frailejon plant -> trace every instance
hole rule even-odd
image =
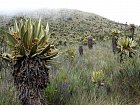
[[[98,83],[99,85],[103,82],[105,78],[105,73],[104,75],[103,70],[98,70],[100,71],[93,71],[92,77],[92,81],[95,83]]]
[[[126,56],[131,57],[136,54],[137,43],[133,40],[131,40],[133,39],[125,36],[124,37],[120,37],[118,40],[117,45],[117,50],[120,55],[120,62],[123,61],[123,56]]]
[[[117,47],[118,36],[120,32],[116,30],[113,30],[112,33],[112,50],[115,55]]]
[[[88,38],[88,48],[91,49],[93,48],[93,38],[94,37],[90,36]]]
[[[136,28],[134,24],[130,24],[130,28],[131,34],[130,39],[131,37],[134,41],[134,36],[135,28]]]
[[[67,59],[72,63],[73,62],[76,55],[75,49],[71,48],[68,48],[65,52],[66,59]]]
[[[84,46],[80,45],[78,51],[79,51],[79,55],[83,55],[83,47]]]
[[[135,39],[138,45],[140,45],[140,34],[137,34],[136,39]]]
[[[76,58],[75,60],[77,53],[76,55],[76,50],[73,48],[67,48],[64,52],[64,54],[63,52],[65,62],[67,62],[66,65],[67,63],[68,70],[74,69],[72,68],[75,67],[75,62]]]
[[[44,29],[42,24],[41,23],[41,19],[39,19],[39,21],[34,22],[33,23],[31,19],[26,19],[23,21],[22,19],[18,24],[15,20],[14,26],[10,28],[9,27],[9,32],[7,34],[7,42],[9,46],[10,50],[10,53],[4,53],[2,54],[2,58],[10,62],[12,62],[13,67],[13,71],[14,83],[16,87],[18,95],[19,98],[22,104],[23,105],[42,105],[42,96],[41,92],[45,87],[46,89],[48,82],[49,84],[49,76],[48,71],[49,69],[47,65],[49,61],[53,59],[58,53],[58,50],[53,46],[49,40],[49,34],[48,36],[49,28],[48,24],[46,25],[46,29]]]
[[[84,38],[82,41],[83,46],[84,45],[87,45],[88,41],[87,38]]]

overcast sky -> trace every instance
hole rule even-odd
[[[139,25],[140,25],[140,0],[0,0],[0,13],[11,13],[17,11],[24,10],[28,10],[44,8],[63,8],[76,9],[84,11],[91,12],[116,21],[116,22],[120,22],[125,23],[125,22],[132,23]]]

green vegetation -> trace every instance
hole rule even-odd
[[[44,105],[138,105],[140,102],[140,77],[139,38],[139,28],[134,25],[125,25],[113,22],[106,19],[102,20],[103,18],[94,14],[87,13],[83,13],[79,11],[73,11],[61,10],[57,12],[62,14],[59,16],[52,18],[53,17],[48,18],[45,14],[42,20],[36,21],[37,17],[33,17],[32,19],[23,17],[12,17],[10,21],[6,22],[9,24],[0,28],[5,30],[1,32],[0,43],[0,105],[41,105],[41,103]],[[88,47],[88,41],[87,39],[90,35],[92,38],[92,47],[90,50]],[[98,33],[95,32],[94,28],[98,27]],[[111,38],[117,38],[114,40],[111,43]],[[55,58],[58,53],[59,48],[59,56]],[[46,29],[43,29],[47,23]],[[12,21],[17,18],[17,21]],[[48,26],[47,21],[49,22],[49,28]],[[90,30],[91,25],[93,29]],[[113,49],[113,52],[111,48],[115,46]],[[53,46],[56,45],[57,49]],[[94,43],[96,38],[96,44]],[[1,59],[2,56],[5,59]],[[10,28],[8,32],[8,27]],[[7,36],[7,39],[4,37]],[[6,61],[10,61],[9,63]]]
[[[73,46],[69,47],[76,50],[77,52],[73,60],[71,63],[71,59],[64,59],[67,58],[67,53],[65,56],[64,54],[57,57],[56,61],[58,61],[58,63],[53,64],[49,72],[50,74],[50,83],[44,92],[46,98],[49,105],[88,105],[86,104],[94,105],[92,104],[99,105],[123,105],[132,104],[134,105],[139,102],[139,95],[140,97],[139,90],[140,86],[138,80],[139,82],[140,67],[140,63],[139,58],[127,59],[121,64],[117,61],[117,54],[115,57],[113,53],[112,54],[110,42],[98,42],[94,47],[93,45],[93,49],[89,51],[88,47],[84,46],[84,54],[82,57],[78,55],[78,52],[77,50],[78,46],[73,47]],[[12,102],[17,102],[14,95],[12,97],[10,92],[7,93],[7,94],[4,92],[6,87],[7,88],[12,87],[11,92],[15,92],[15,90],[13,86],[13,84],[9,83],[9,81],[7,77],[5,77],[3,72],[1,72],[1,75],[5,78],[1,79],[1,87],[4,87],[1,92],[7,98],[6,102],[10,105],[10,98],[14,98]],[[104,80],[102,85],[99,85],[94,82],[92,78],[93,76],[93,72],[95,71],[100,71],[104,73],[104,78],[101,77],[101,80],[105,79]],[[66,47],[62,47],[64,48],[60,48],[60,51],[64,51],[66,49],[70,49]],[[6,82],[7,86],[5,86],[5,80]],[[96,79],[100,80],[100,77]],[[4,105],[3,101],[1,104]],[[8,75],[10,74],[5,74]]]
[[[9,28],[9,32],[7,34],[7,43],[10,50],[10,53],[5,53],[5,51],[2,55],[2,59],[4,59],[4,60],[12,63],[13,72],[12,75],[14,79],[14,85],[16,86],[17,94],[18,92],[18,97],[23,105],[41,105],[42,94],[41,93],[42,90],[47,87],[47,85],[49,82],[49,76],[48,72],[49,68],[47,66],[48,61],[49,61],[58,54],[58,50],[53,46],[51,42],[49,42],[49,38],[48,31],[49,33],[49,28],[48,23],[45,30],[44,30],[41,23],[41,19],[37,22],[33,23],[31,19],[27,19],[23,20],[21,18],[20,22],[15,21],[14,26]]]
[[[50,33],[54,40],[60,40],[56,42],[53,42],[57,45],[68,45],[73,43],[77,43],[80,40],[84,38],[89,36],[89,35],[93,36],[94,39],[99,40],[110,40],[112,37],[112,30],[114,30],[115,29],[120,31],[122,36],[123,35],[132,36],[133,33],[134,35],[133,37],[140,34],[140,28],[132,23],[131,25],[115,22],[108,19],[92,13],[82,12],[83,11],[65,9],[61,9],[59,10],[42,10],[34,11],[26,13],[26,11],[23,15],[23,13],[16,14],[19,16],[8,16],[10,17],[2,16],[0,18],[0,27],[3,26],[8,27],[6,26],[11,26],[14,24],[14,20],[16,19],[19,20],[23,18],[24,17],[29,17],[33,19],[34,20],[39,19],[41,16],[43,25],[45,26],[47,22],[49,23]],[[128,30],[131,28],[135,30],[135,32],[134,34],[132,29],[132,31]],[[135,28],[132,27],[134,26]]]
[[[137,43],[135,41],[128,37],[124,36],[125,37],[120,37],[118,40],[117,46],[118,44],[117,49],[119,54],[120,52],[120,60],[122,61],[123,60],[123,56],[126,56],[131,57],[136,54]]]

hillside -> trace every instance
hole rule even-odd
[[[51,9],[42,9],[38,10],[18,13],[14,16],[11,16],[11,17],[10,21],[8,16],[7,18],[3,18],[3,16],[0,17],[0,26],[6,25],[8,21],[9,21],[10,24],[12,24],[14,19],[17,17],[15,16],[21,16],[30,17],[36,19],[40,17],[41,17],[45,26],[48,21],[50,28],[50,34],[52,34],[51,36],[55,38],[56,39],[58,38],[64,40],[70,39],[69,37],[73,38],[70,40],[74,41],[77,41],[86,36],[91,35],[98,40],[106,40],[110,38],[111,36],[111,31],[114,29],[120,30],[123,35],[125,31],[125,33],[128,32],[129,35],[129,26],[130,25],[115,22],[113,21],[98,15],[97,14],[85,12],[77,10],[63,9],[57,9],[59,10]],[[135,33],[138,34],[140,33],[138,26],[135,27],[137,27]],[[127,29],[128,31],[126,31]],[[61,37],[62,36],[64,37]]]
[[[116,22],[93,13],[89,13],[81,11],[65,9],[55,10],[44,9],[40,10],[16,13],[15,15],[11,15],[0,16],[0,105],[47,105],[117,105],[140,105],[140,36],[135,36],[140,34],[140,27],[135,25],[129,25]],[[121,31],[120,35],[118,40],[116,37],[112,37],[112,30],[115,29]],[[92,44],[92,40],[88,40],[86,39],[90,34],[95,38],[93,47]],[[46,30],[49,31],[51,38],[48,38],[45,33],[41,32]],[[133,35],[134,40],[127,37],[120,37],[124,35]],[[50,28],[44,28],[48,21]],[[15,19],[17,19],[17,24],[14,24]],[[40,16],[42,19],[42,25],[40,22]],[[24,22],[19,22],[22,18]],[[132,27],[136,29],[130,31]],[[8,29],[10,26],[14,26],[12,28]],[[82,43],[88,41],[88,44]],[[29,18],[33,18],[31,22]],[[7,35],[7,41],[5,38]]]

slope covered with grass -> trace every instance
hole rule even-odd
[[[50,73],[50,82],[49,86],[45,89],[44,93],[46,97],[45,99],[48,101],[49,105],[136,105],[137,102],[138,104],[140,94],[139,93],[139,86],[140,86],[138,82],[139,80],[140,68],[140,63],[139,58],[135,59],[136,58],[127,60],[123,63],[119,63],[117,55],[114,55],[111,49],[111,43],[110,41],[108,42],[99,42],[95,45],[94,45],[92,50],[88,50],[87,46],[84,46],[84,55],[80,56],[77,49],[78,49],[78,45],[66,47],[59,47],[60,50],[62,54],[58,57],[56,58],[56,62],[53,62],[53,66],[51,66]],[[5,68],[1,70],[0,81],[1,88],[0,95],[0,104],[3,105],[18,105],[18,102],[15,96],[15,90],[12,83],[10,73],[10,68],[3,65]],[[100,71],[102,70],[103,71],[105,75],[104,80],[105,80],[107,84],[102,86],[98,86],[97,84],[93,82],[92,78],[94,70],[95,71]],[[71,56],[67,51],[68,49],[73,51],[74,55]],[[136,62],[133,65],[132,62]]]

